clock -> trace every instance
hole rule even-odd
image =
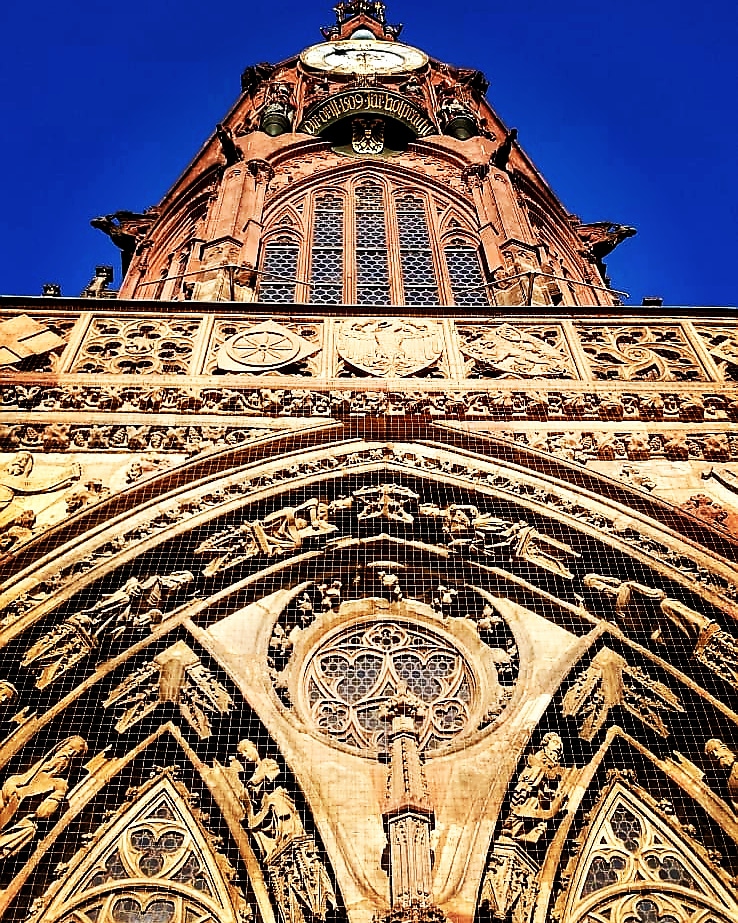
[[[352,75],[379,74],[400,74],[419,69],[428,63],[428,56],[418,49],[397,42],[362,40],[348,40],[322,43],[310,47],[301,53],[302,64],[310,68],[340,74]]]

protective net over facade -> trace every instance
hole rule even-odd
[[[280,64],[248,67],[236,105],[158,207],[94,219],[122,250],[125,278],[114,294],[103,266],[81,298],[1,298],[0,565],[0,913],[12,923],[403,923],[730,923],[738,918],[738,541],[738,334],[729,310],[624,306],[606,277],[603,258],[633,230],[607,222],[583,223],[567,212],[490,106],[481,73],[444,64],[400,41],[380,2],[342,1],[322,41]]]

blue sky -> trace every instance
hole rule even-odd
[[[663,295],[666,304],[738,304],[738,184],[736,180],[738,65],[738,14],[727,0],[696,4],[626,0],[605,4],[582,0],[508,2],[395,0],[389,4],[389,19],[406,23],[401,39],[449,62],[481,68],[492,83],[487,97],[508,125],[519,127],[519,141],[569,209],[587,221],[607,219],[636,226],[640,233],[612,254],[607,262],[614,286],[629,291],[636,306],[644,295]],[[138,210],[157,202],[193,156],[238,95],[240,73],[250,62],[280,60],[319,40],[318,26],[333,19],[326,0],[251,0],[247,3],[140,0],[117,4],[78,0],[70,4],[7,0],[0,12],[0,113],[3,222],[0,228],[0,294],[39,294],[44,281],[59,281],[66,295],[77,296],[99,262],[119,264],[116,248],[88,223],[91,217],[121,209]]]

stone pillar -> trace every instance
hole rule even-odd
[[[387,795],[383,815],[389,846],[390,882],[391,911],[431,906],[431,854],[430,837],[433,824],[433,815],[419,752],[415,719],[424,713],[424,707],[420,701],[405,689],[393,696],[384,708],[385,716],[391,718],[391,730],[389,736],[391,758]]]

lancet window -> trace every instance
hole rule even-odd
[[[374,169],[369,177],[363,171],[341,186],[315,187],[289,195],[267,219],[261,260],[259,298],[262,302],[381,305],[418,305],[451,304],[470,306],[490,303],[472,218],[467,219],[464,227],[445,228],[442,217],[450,209],[441,192],[430,188],[408,188]]]

